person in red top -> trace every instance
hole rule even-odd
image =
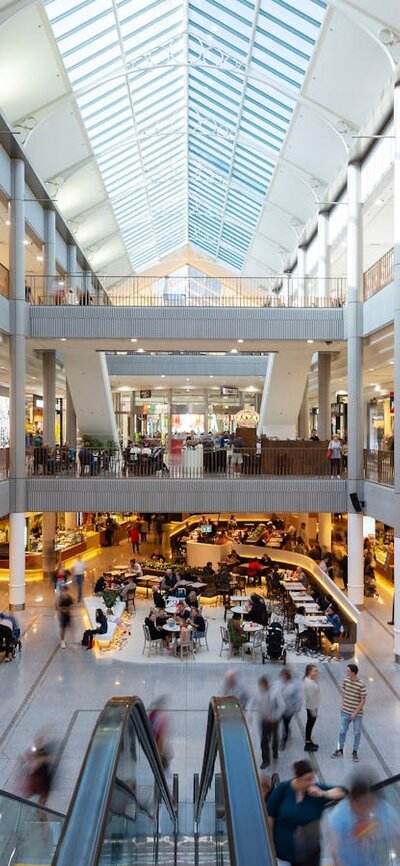
[[[255,559],[248,563],[248,583],[252,582],[253,585],[260,585],[261,581],[262,567],[259,560]]]
[[[132,546],[132,552],[135,553],[135,552],[139,553],[139,540],[140,536],[138,527],[135,524],[129,531],[129,535]]]

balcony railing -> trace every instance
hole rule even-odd
[[[168,455],[162,447],[125,449],[121,452],[114,449],[95,449],[83,447],[75,452],[71,449],[43,447],[32,449],[27,458],[28,474],[32,476],[61,478],[78,477],[83,480],[90,477],[119,479],[145,477],[179,479],[216,478],[235,479],[239,477],[298,478],[330,478],[332,473],[331,462],[327,457],[326,448],[311,445],[306,447],[286,448],[282,446],[264,448],[260,453],[254,448],[208,450],[202,446],[184,448],[181,453]],[[335,467],[335,475],[344,473],[345,467]]]
[[[0,448],[0,480],[6,480],[9,476],[9,448]]]
[[[115,306],[210,307],[243,307],[336,308],[344,305],[346,294],[346,278],[323,279],[309,276],[303,278],[285,275],[281,277],[253,278],[235,277],[218,280],[213,278],[171,277],[154,278],[145,276],[132,277],[110,276],[93,276],[92,280],[83,282],[82,273],[61,279],[28,274],[27,281],[30,289],[29,300],[36,305],[65,306],[111,305]]]
[[[394,277],[394,250],[393,248],[388,251],[363,274],[363,284],[364,300],[366,300],[391,282]]]
[[[9,272],[5,266],[0,263],[0,294],[7,298],[9,297]]]
[[[374,482],[393,487],[394,485],[394,451],[372,450],[364,449],[364,473],[365,479]]]

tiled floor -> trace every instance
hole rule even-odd
[[[2,699],[0,703],[0,788],[16,791],[18,756],[30,745],[34,733],[44,726],[55,731],[59,740],[58,769],[49,804],[64,811],[67,807],[96,717],[106,701],[114,695],[140,695],[147,706],[159,694],[168,694],[174,755],[170,772],[179,772],[181,801],[191,802],[193,773],[201,769],[209,696],[219,693],[224,673],[233,666],[239,670],[250,695],[255,693],[258,676],[263,672],[275,680],[282,666],[219,658],[219,627],[222,621],[222,608],[208,606],[210,652],[202,650],[193,661],[181,661],[166,655],[148,658],[142,655],[142,622],[150,604],[142,597],[137,600],[137,611],[132,620],[132,636],[121,650],[102,654],[85,651],[79,644],[84,626],[82,606],[75,609],[73,632],[67,636],[67,649],[60,649],[53,590],[41,583],[28,585],[26,611],[19,617],[24,632],[22,655],[10,664],[0,664]],[[368,699],[360,755],[363,762],[374,765],[380,778],[400,770],[400,742],[397,734],[400,720],[400,668],[394,663],[392,629],[385,622],[390,619],[391,597],[389,591],[380,586],[380,600],[368,600],[368,608],[362,615],[357,656],[362,676],[368,687]],[[314,734],[321,747],[313,757],[317,771],[329,782],[343,781],[352,767],[350,740],[344,759],[332,761],[329,756],[336,746],[339,718],[339,687],[347,662],[336,660],[319,664],[322,696],[320,715]],[[292,737],[285,752],[280,753],[277,768],[282,777],[288,776],[292,762],[303,755],[304,711],[292,723]],[[103,551],[101,565],[126,561],[131,550],[126,541],[118,547]],[[250,711],[248,717],[258,762],[260,758],[256,719]],[[305,659],[294,655],[289,659],[296,674],[303,675]],[[5,589],[2,585],[0,603],[5,604]],[[92,578],[97,563],[92,559]]]

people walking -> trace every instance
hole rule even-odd
[[[281,750],[285,750],[290,733],[290,723],[293,716],[301,710],[303,702],[301,686],[299,682],[293,675],[289,668],[284,668],[280,674],[280,692],[284,702],[284,711],[282,716],[283,728],[283,734],[280,745]]]
[[[60,636],[61,648],[66,648],[65,635],[66,631],[71,625],[71,608],[74,602],[66,586],[62,586],[60,590],[57,607],[59,618]]]
[[[259,769],[265,769],[270,763],[270,748],[272,745],[272,755],[273,759],[278,759],[279,731],[280,721],[285,710],[285,703],[280,690],[276,683],[272,688],[266,676],[261,676],[258,681],[258,694],[254,700],[255,709],[258,713],[261,739],[261,748],[262,762]]]
[[[351,723],[353,723],[353,728],[354,738],[352,756],[354,761],[359,761],[358,751],[360,742],[363,713],[367,695],[367,690],[365,684],[359,679],[358,674],[359,670],[357,664],[351,663],[347,667],[347,674],[342,686],[341,721],[338,747],[331,757],[335,758],[343,756],[344,748],[347,732]]]
[[[72,573],[74,577],[77,588],[77,601],[79,604],[82,600],[83,588],[84,579],[86,570],[86,565],[79,555],[72,568]]]
[[[315,664],[308,664],[305,669],[304,682],[304,692],[305,706],[307,717],[305,731],[305,742],[304,751],[316,751],[319,747],[312,739],[312,732],[317,718],[320,700],[320,689],[318,679],[318,670]]]
[[[132,552],[135,553],[135,552],[140,553],[139,546],[139,542],[140,536],[138,527],[135,523],[129,530],[129,536],[132,546]]]

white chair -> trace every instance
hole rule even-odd
[[[259,652],[262,657],[262,648],[263,632],[260,628],[260,630],[255,632],[253,636],[249,640],[242,644],[240,650],[242,659],[246,650],[250,650],[252,660],[254,663],[257,652]]]
[[[223,652],[226,651],[231,655],[232,649],[228,630],[225,626],[220,626],[221,643],[220,654],[219,654],[221,658]]]
[[[149,630],[147,625],[143,623],[144,642],[142,650],[143,655],[147,647],[148,655],[149,657],[153,649],[155,653],[162,652],[163,646],[162,639],[151,640]]]
[[[183,642],[180,638],[177,650],[177,654],[179,654],[182,661],[186,655],[186,659],[190,654],[193,659],[195,659],[194,645],[193,632],[190,630],[188,640]]]

